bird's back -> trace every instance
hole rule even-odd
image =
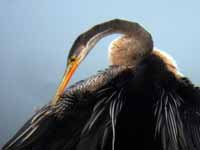
[[[169,89],[174,89],[175,85],[177,82],[177,78],[173,73],[169,71],[165,63],[161,58],[157,56],[158,55],[153,53],[144,60],[144,61],[139,64],[134,74],[134,76],[126,88],[126,96],[122,111],[120,112],[117,125],[117,133],[118,141],[116,141],[116,149],[130,148],[134,149],[138,149],[142,150],[149,149],[162,150],[162,143],[160,137],[156,133],[156,120],[155,113],[156,103],[160,98],[162,92],[162,88]]]

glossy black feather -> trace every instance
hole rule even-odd
[[[95,75],[88,79],[84,81],[79,82],[67,89],[65,93],[61,97],[59,102],[55,106],[49,105],[45,106],[34,115],[16,134],[3,148],[5,150],[15,150],[32,149],[42,150],[49,149],[47,150],[61,149],[65,149],[72,148],[75,144],[80,145],[76,143],[81,141],[81,137],[86,136],[86,131],[89,132],[97,128],[97,125],[102,117],[108,121],[108,127],[109,129],[112,125],[111,119],[117,120],[115,114],[121,107],[113,100],[119,101],[120,93],[116,92],[121,89],[121,85],[115,84],[116,82],[113,80],[118,80],[118,77],[123,82],[127,82],[126,78],[132,74],[127,68],[121,67],[115,67],[113,66],[106,70]],[[109,110],[113,110],[113,108],[116,112],[108,117],[104,117],[108,113],[109,115]],[[96,86],[97,80],[99,81],[101,78],[102,82]],[[113,96],[108,96],[114,92]],[[107,105],[106,110],[104,107]]]
[[[169,70],[165,62],[158,56],[152,54],[135,67],[131,68],[116,66],[112,66],[85,80],[79,82],[69,87],[61,97],[59,102],[55,106],[47,105],[37,112],[17,133],[4,147],[3,150],[74,150],[111,150],[137,149],[144,150],[148,149],[161,150],[200,150],[200,90],[193,85],[188,79],[178,76]]]

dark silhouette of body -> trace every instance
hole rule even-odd
[[[116,19],[95,26],[78,37],[74,43],[69,54],[67,68],[63,79],[53,100],[37,112],[32,117],[3,148],[3,150],[112,150],[123,150],[127,149],[140,150],[145,150],[149,149],[158,150],[200,150],[200,90],[191,83],[188,79],[178,72],[176,65],[168,55],[158,50],[153,50],[153,43],[151,35],[137,23]],[[120,33],[124,35],[113,42],[109,50],[109,59],[111,64],[106,70],[102,71],[97,74],[79,82],[64,90],[71,76],[80,63],[86,56],[91,48],[103,37],[113,33]]]

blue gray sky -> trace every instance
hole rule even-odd
[[[121,18],[137,22],[143,25],[152,35],[154,40],[155,46],[171,54],[176,60],[181,72],[190,78],[195,84],[200,84],[199,74],[200,38],[200,23],[199,19],[200,9],[200,1],[196,0],[192,0],[188,1],[184,0],[150,0],[125,0],[121,1],[107,0],[101,0],[97,1],[91,0],[61,0],[57,1],[43,0],[1,0],[0,3],[0,147],[14,134],[33,113],[36,108],[40,107],[49,101],[53,96],[65,69],[66,57],[73,42],[78,35],[90,27],[98,23],[115,18]],[[75,74],[71,82],[72,83],[79,80],[96,73],[97,70],[105,68],[108,64],[107,57],[107,47],[110,41],[118,35],[114,35],[101,40],[81,65]]]

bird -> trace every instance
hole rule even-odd
[[[180,72],[173,58],[165,52],[155,48],[151,34],[139,23],[121,19],[113,19],[94,26],[79,35],[72,45],[67,60],[67,66],[63,77],[54,97],[51,101],[36,112],[8,142],[4,145],[3,150],[122,150],[126,149],[141,150],[151,149],[158,150],[200,150],[200,91],[199,87],[195,85],[186,77]],[[114,33],[119,33],[120,37],[112,41],[108,49],[108,53],[110,64],[107,68],[83,80],[77,82],[66,88],[67,85],[79,65],[86,57],[99,40]]]

